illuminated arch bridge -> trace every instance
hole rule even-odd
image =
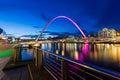
[[[75,21],[74,21],[70,18],[66,16],[58,16],[54,18],[45,25],[45,26],[38,36],[35,41],[37,42],[38,40],[42,35],[42,34],[50,24],[54,21],[59,18],[64,18],[68,20],[75,25],[75,26],[81,33],[86,40],[86,35],[84,33]]]

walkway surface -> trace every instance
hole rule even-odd
[[[44,69],[46,68],[41,67],[41,69],[35,68],[35,66],[32,62],[31,64],[29,64],[31,71],[31,72],[33,76],[33,80],[56,80]]]
[[[43,67],[40,69],[38,69],[35,65],[34,61],[33,60],[29,61],[23,61],[15,62],[11,59],[14,57],[9,57],[9,61],[8,59],[6,63],[5,61],[7,60],[4,58],[8,58],[8,56],[0,58],[0,63],[1,61],[0,68],[1,73],[0,71],[0,73],[3,77],[0,78],[0,80],[55,80]],[[3,44],[5,45],[0,45],[0,52],[2,52],[7,50],[11,50],[13,46],[12,44]],[[4,66],[4,70],[2,72],[2,70]]]
[[[19,62],[14,63],[11,59],[4,69],[4,74],[5,74],[3,78],[1,79],[4,80],[56,80],[43,68],[40,69],[36,68],[35,64],[34,66],[34,62],[32,59],[31,61]],[[30,71],[31,73],[33,75],[30,75]],[[29,69],[28,67],[29,64]]]
[[[5,74],[3,78],[1,79],[4,80],[30,80],[29,72],[27,66],[21,66],[23,67],[13,68],[15,69],[5,70],[4,72]]]

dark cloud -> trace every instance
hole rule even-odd
[[[42,12],[41,14],[41,18],[45,21],[47,22],[51,20],[51,18],[46,15],[46,14]]]
[[[60,35],[60,33],[56,32],[47,31],[43,32],[46,33],[50,35]]]
[[[25,37],[36,38],[39,36],[37,35],[23,35],[19,37]]]
[[[49,34],[50,35],[63,36],[81,36],[83,35],[79,32],[72,33],[70,32],[64,32],[60,33],[48,31],[43,32],[48,34],[47,35]],[[89,33],[85,30],[82,31],[86,33],[84,34],[88,34]]]
[[[45,36],[49,37],[53,36],[57,37],[55,36],[60,37],[70,36],[81,37],[82,35],[79,31],[77,32],[60,32],[62,33],[49,31],[44,31],[41,37],[44,38]],[[31,38],[29,37],[33,38],[37,38],[39,36],[37,35],[23,35],[20,37],[28,37]],[[82,31],[87,35],[90,33],[85,30]]]
[[[41,28],[38,26],[31,26],[34,28]]]
[[[7,36],[13,36],[13,34],[7,34]]]

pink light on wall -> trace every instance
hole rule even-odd
[[[75,21],[74,21],[70,18],[66,16],[58,16],[52,19],[52,20],[48,22],[40,33],[37,38],[36,41],[38,41],[39,37],[41,37],[43,32],[44,32],[49,25],[54,21],[59,18],[64,18],[68,20],[74,24],[76,28],[80,31],[84,38],[86,39],[86,35],[84,33]]]

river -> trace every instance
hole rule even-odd
[[[86,44],[76,43],[43,43],[41,46],[42,49],[52,52],[56,54],[61,54],[63,56],[67,57],[72,58],[81,62],[83,62],[87,64],[89,64],[100,67],[104,69],[106,69],[117,73],[120,74],[120,44],[90,44],[84,43]]]

